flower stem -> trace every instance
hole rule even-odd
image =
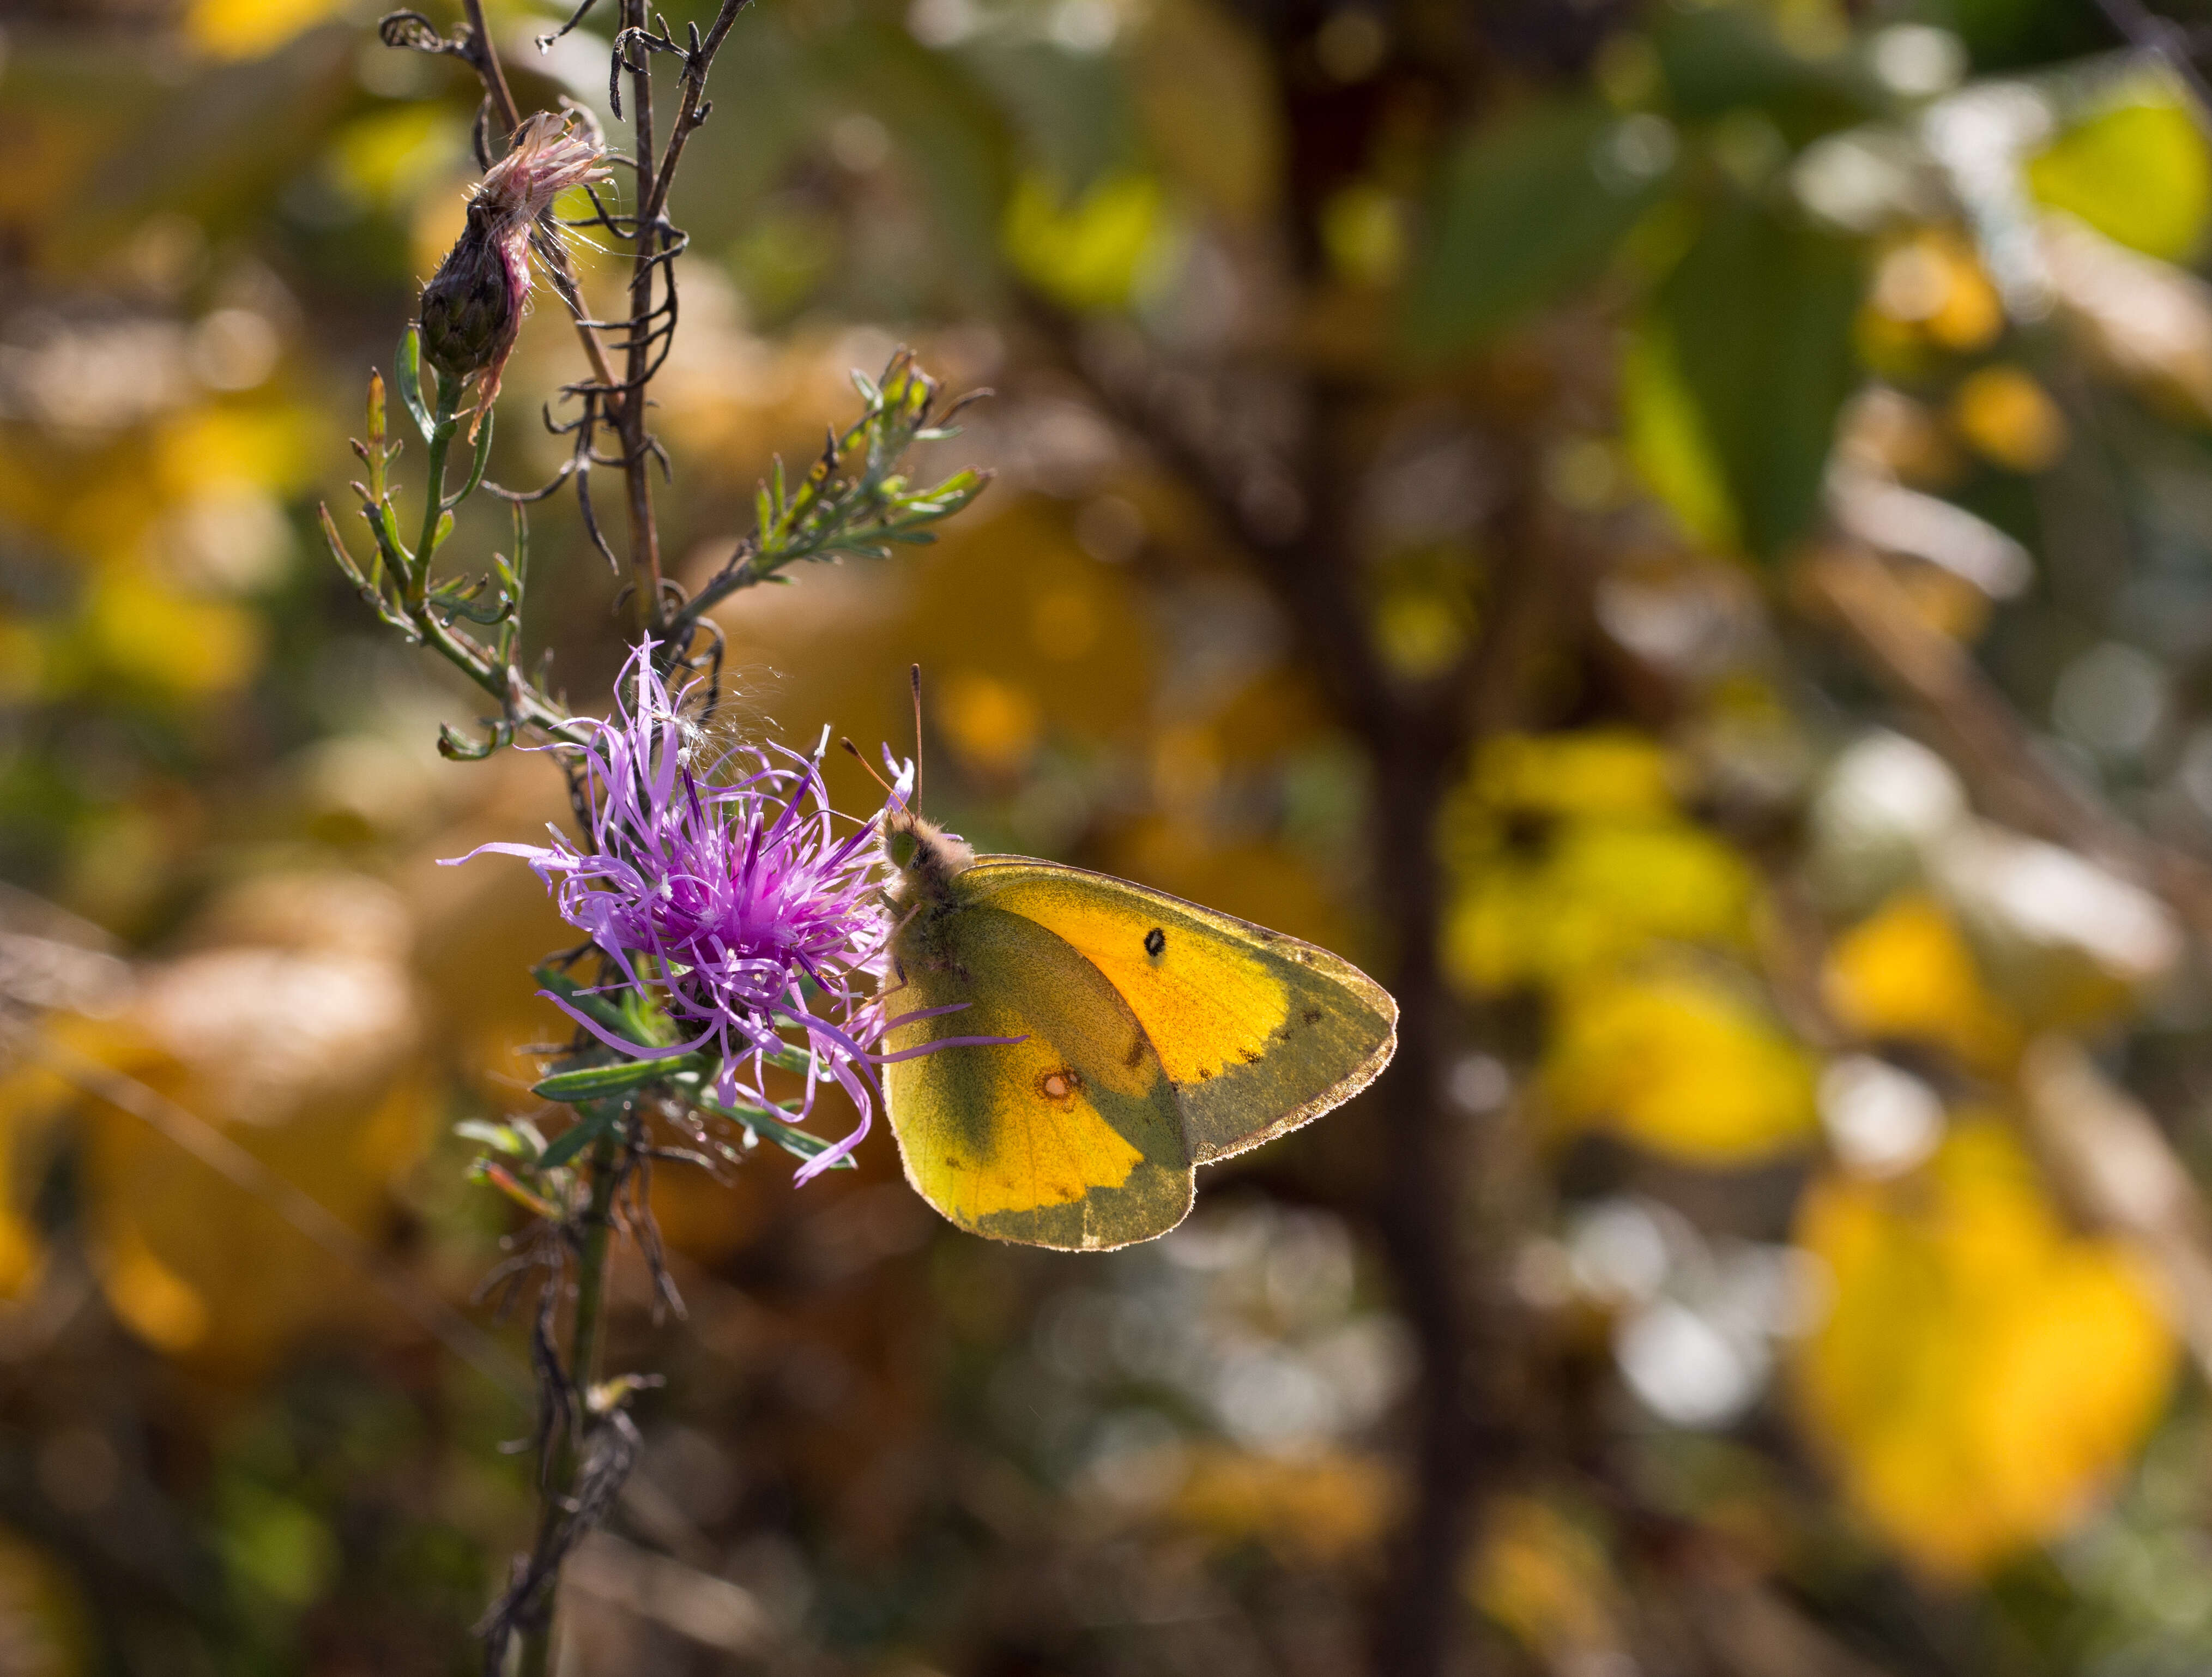
[[[584,1412],[577,1425],[553,1427],[548,1436],[541,1473],[541,1499],[537,1547],[539,1555],[554,1552],[562,1526],[572,1517],[583,1429],[590,1425],[589,1400],[595,1382],[611,1229],[611,1206],[620,1175],[614,1137],[603,1137],[589,1157],[589,1200],[581,1218],[577,1286],[570,1340],[568,1377]],[[517,1677],[545,1677],[551,1667],[558,1600],[558,1574],[547,1585],[542,1608],[523,1637]]]
[[[408,606],[418,618],[427,620],[428,614],[425,607],[431,566],[446,511],[443,489],[448,451],[459,423],[455,416],[460,388],[459,381],[440,373],[437,381],[436,405],[429,441],[424,521],[406,582]]]

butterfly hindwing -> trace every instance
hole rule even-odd
[[[1199,1164],[1238,1153],[1297,1127],[1351,1098],[1380,1072],[1395,1051],[1396,1006],[1387,993],[1358,969],[1327,951],[1188,902],[1106,875],[1027,859],[986,856],[959,877],[962,899],[1040,926],[1079,954],[1141,1024],[1177,1095],[1189,1159]]]
[[[1137,1018],[1103,975],[1048,929],[1020,915],[964,903],[939,915],[925,950],[902,944],[904,983],[890,1002],[894,1015],[959,1004],[962,1011],[899,1026],[887,1042],[894,1052],[951,1036],[1020,1038],[1017,1042],[945,1047],[884,1068],[890,1115],[910,1183],[952,1223],[981,1235],[1065,1249],[1101,1249],[1158,1236],[1180,1222],[1190,1206],[1194,1185],[1173,1085]]]

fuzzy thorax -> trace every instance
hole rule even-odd
[[[885,821],[884,854],[901,876],[892,889],[893,899],[903,902],[944,898],[949,894],[951,881],[974,864],[975,854],[970,845],[909,809],[890,814]]]

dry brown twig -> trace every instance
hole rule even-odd
[[[1819,550],[1802,562],[1795,578],[1802,605],[1844,630],[1877,680],[1920,713],[1942,753],[1951,761],[1987,814],[2085,854],[2158,895],[2200,933],[2212,937],[2212,865],[2160,843],[2132,827],[2080,786],[2063,779],[2039,753],[2017,714],[1959,642],[1926,623],[1885,561],[1868,549],[1838,544]]]

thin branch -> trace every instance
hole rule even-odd
[[[520,125],[520,114],[507,81],[486,21],[481,0],[463,0],[465,13],[471,32],[463,48],[464,56],[476,70],[485,88],[504,136],[511,136]]]
[[[1878,681],[1915,705],[1984,809],[1994,816],[2092,857],[2161,896],[2202,933],[2212,937],[2212,866],[2141,834],[2081,787],[2062,778],[2040,755],[2018,715],[1959,643],[1922,621],[1909,595],[1880,557],[1862,548],[1836,545],[1821,550],[1802,565],[1796,579],[1804,605],[1841,626]]]

